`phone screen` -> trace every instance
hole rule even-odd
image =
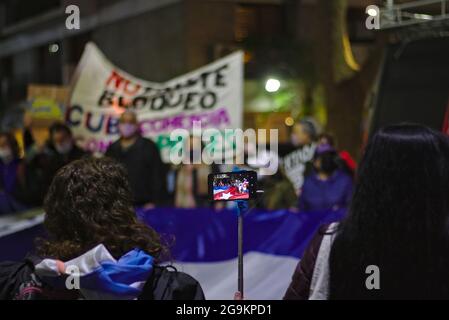
[[[209,186],[209,195],[211,200],[218,201],[247,200],[253,198],[257,190],[256,191],[257,174],[253,171],[241,171],[239,172],[222,173],[214,174],[210,174],[208,178]]]

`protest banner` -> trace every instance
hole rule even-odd
[[[302,187],[304,183],[305,177],[310,169],[308,165],[310,166],[316,149],[316,144],[311,144],[304,146],[300,147],[285,156],[282,160],[284,170],[287,177],[293,185],[296,192],[299,195]]]
[[[48,127],[55,122],[63,122],[64,120],[65,109],[69,95],[69,88],[64,86],[51,85],[45,84],[30,84],[27,88],[27,104],[26,113],[24,116],[24,121],[25,125],[29,124],[31,130],[35,141],[38,145],[42,145],[48,140]],[[22,130],[16,130],[16,136],[19,142],[20,147],[23,148],[22,143]]]
[[[68,93],[68,89],[67,87],[51,85],[30,84],[27,89],[27,97],[28,107],[27,111],[35,122],[40,122],[45,123],[49,121],[62,121],[64,118],[64,108],[67,101]]]
[[[93,43],[88,43],[75,73],[69,105],[66,112],[66,121],[73,131],[78,143],[87,150],[94,152],[105,152],[108,146],[119,137],[118,122],[120,114],[128,109],[134,110],[138,116],[142,136],[154,139],[160,149],[163,160],[168,162],[170,149],[177,141],[170,141],[170,132],[176,129],[192,130],[194,122],[200,121],[202,129],[213,128],[220,130],[242,128],[243,97],[242,93],[243,81],[243,52],[236,52],[196,70],[163,83],[150,82],[137,78],[114,66]]]

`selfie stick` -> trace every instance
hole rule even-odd
[[[240,293],[242,300],[244,295],[243,293],[244,289],[243,272],[243,215],[247,212],[248,208],[248,201],[244,200],[237,200],[238,208],[238,290]]]

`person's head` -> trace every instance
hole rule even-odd
[[[52,124],[49,130],[51,143],[57,152],[61,154],[65,154],[69,153],[72,149],[74,144],[73,139],[72,133],[69,127],[62,123],[57,122]]]
[[[335,149],[331,146],[327,144],[322,144],[317,147],[314,155],[313,162],[314,167],[317,172],[325,175],[330,176],[338,169],[338,155]]]
[[[2,132],[4,133],[0,133],[0,160],[5,163],[8,163],[15,159],[19,158],[19,147],[17,141],[12,133]]]
[[[327,133],[323,133],[319,135],[317,140],[319,145],[329,145],[334,147],[335,145],[334,139],[333,136]]]
[[[119,129],[121,137],[126,139],[134,136],[138,134],[139,130],[137,115],[134,111],[128,110],[124,112],[123,112],[119,120]]]
[[[41,243],[39,253],[43,256],[66,260],[71,259],[80,255],[99,244],[104,244],[111,254],[116,258],[135,248],[141,249],[157,258],[163,249],[158,234],[146,225],[138,221],[134,210],[131,193],[125,169],[120,164],[109,158],[87,158],[74,161],[60,169],[54,178],[50,186],[44,202],[45,218],[44,225],[49,235],[49,239]]]
[[[316,128],[312,121],[306,120],[302,120],[294,124],[293,128],[292,137],[292,143],[296,146],[301,146],[309,144],[315,141],[317,137],[317,133]]]
[[[384,127],[376,133],[366,147],[357,175],[354,193],[348,216],[342,223],[332,247],[330,259],[330,296],[335,299],[354,298],[416,298],[449,297],[449,280],[446,280],[449,261],[449,142],[447,137],[424,126],[407,124]],[[366,270],[372,264],[380,269],[380,290],[367,290],[365,283],[368,276]]]

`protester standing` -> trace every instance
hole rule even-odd
[[[154,142],[141,136],[137,116],[135,112],[127,110],[120,117],[119,124],[120,138],[109,147],[106,152],[106,156],[113,158],[123,164],[127,171],[130,184],[133,195],[133,201],[136,206],[151,208],[160,203],[165,195],[166,183],[165,167],[162,162],[158,148]]]
[[[14,136],[10,133],[0,133],[0,214],[6,214],[21,211],[28,207],[24,204],[25,188],[25,166],[19,155],[19,149],[18,144]]]
[[[57,122],[52,125],[49,130],[50,132],[50,142],[48,146],[49,156],[49,166],[52,178],[58,170],[67,164],[75,160],[77,160],[87,155],[87,152],[78,147],[75,142],[73,136],[71,129],[66,125],[62,123]]]
[[[334,148],[327,144],[322,144],[317,147],[313,160],[314,172],[306,177],[299,199],[299,209],[302,211],[315,211],[336,210],[348,207],[352,196],[353,181],[351,177],[339,168],[339,157],[337,152]]]
[[[449,233],[448,229],[449,209],[449,141],[447,136],[421,125],[404,124],[389,126],[378,131],[368,144],[358,171],[354,193],[348,215],[342,223],[321,228],[310,243],[298,265],[284,299],[447,299],[449,295],[449,283],[447,275],[449,268]]]
[[[282,160],[284,172],[293,185],[296,193],[298,196],[304,182],[304,178],[312,169],[312,160],[315,152],[317,135],[317,129],[315,124],[310,120],[305,119],[295,123],[291,137],[292,143],[295,149],[290,153],[285,156]]]
[[[209,199],[208,188],[208,174],[218,172],[218,167],[214,164],[209,165],[202,162],[203,145],[200,137],[189,136],[191,137],[185,139],[185,151],[183,163],[176,168],[175,175],[175,180],[174,205],[178,208],[190,208],[211,206],[212,204]]]
[[[357,166],[357,164],[353,157],[351,156],[349,152],[345,150],[340,150],[342,151],[338,151],[339,158],[338,160],[339,166],[341,169],[352,177],[354,177]],[[335,143],[334,139],[332,135],[325,133],[323,133],[318,136],[318,146],[321,145],[329,145],[335,148]]]
[[[41,205],[46,192],[56,172],[65,165],[73,161],[88,155],[89,154],[76,145],[71,129],[63,123],[59,122],[55,122],[49,128],[49,140],[42,146],[37,145],[31,132],[31,126],[29,122],[25,127],[24,134],[24,138],[26,169],[26,177],[29,203],[33,205]]]

